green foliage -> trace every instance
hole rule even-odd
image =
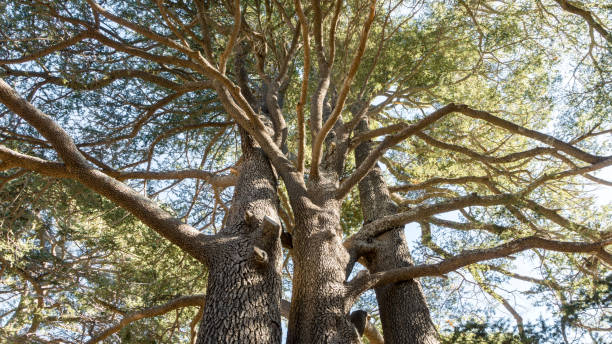
[[[452,332],[442,334],[441,343],[446,344],[528,344],[555,343],[563,341],[559,328],[547,325],[545,321],[541,319],[537,324],[530,324],[526,326],[524,339],[513,332],[506,321],[502,320],[487,323],[479,321],[474,318],[463,323],[456,325]]]
[[[0,260],[3,270],[1,287],[6,296],[0,307],[2,322],[1,337],[17,342],[24,339],[39,341],[61,330],[66,340],[83,341],[87,336],[102,330],[118,321],[116,310],[128,312],[161,304],[177,296],[201,293],[206,283],[206,272],[192,259],[135,220],[128,214],[111,203],[74,182],[41,178],[35,175],[27,175],[6,185],[0,192],[3,213],[0,230],[3,239],[0,243]],[[142,343],[148,340],[155,342],[177,342],[189,337],[188,325],[197,310],[187,308],[162,316],[143,320],[125,327],[119,335],[122,343]],[[33,316],[40,322],[36,337],[29,336],[26,331]],[[66,319],[59,322],[52,319]]]
[[[383,109],[370,117],[370,130],[416,121],[449,102],[464,103],[525,127],[545,132],[599,156],[611,156],[612,90],[612,58],[610,43],[587,26],[583,17],[566,12],[553,0],[492,1],[452,0],[416,1],[378,1],[376,18],[341,119],[349,121],[358,105],[367,100]],[[186,54],[100,16],[94,17],[86,0],[0,0],[0,60],[14,59],[43,51],[84,31],[83,22],[101,21],[99,31],[111,39],[136,49],[137,55],[90,38],[24,63],[0,64],[0,75],[65,129],[98,169],[121,171],[170,171],[196,169],[225,174],[240,162],[239,134],[213,90],[194,86],[209,79],[189,67],[157,62],[140,53],[187,59]],[[203,294],[207,275],[197,263],[110,202],[74,182],[42,177],[0,164],[0,338],[35,342],[56,339],[79,343],[120,320],[122,313],[163,303],[179,295]],[[607,266],[584,255],[566,255],[539,250],[470,267],[444,279],[423,278],[421,284],[446,343],[559,343],[563,334],[609,342],[611,332],[591,329],[610,329],[611,277]],[[473,182],[439,184],[418,190],[394,193],[394,199],[403,210],[471,194],[518,193],[533,181],[583,165],[558,152],[502,162],[476,159],[477,154],[498,159],[545,145],[490,124],[453,113],[422,130],[422,134],[459,149],[450,149],[414,135],[388,150],[379,163],[390,185],[422,183],[436,178],[487,177],[489,184]],[[466,250],[491,247],[507,241],[535,234],[558,240],[587,241],[610,229],[612,211],[596,202],[581,175],[549,181],[526,196],[546,209],[529,209],[523,200],[509,206],[473,207],[445,216],[463,223],[490,224],[505,228],[498,233],[477,229],[464,230],[432,225],[430,234],[413,235],[412,254],[416,263],[433,263]],[[251,33],[241,34],[239,44],[248,50],[243,62],[251,89],[265,89],[266,78],[275,78],[294,39],[298,46],[287,67],[289,71],[281,106],[288,128],[287,156],[294,161],[299,143],[296,109],[305,70],[300,37],[289,26],[299,27],[292,1],[284,3],[284,14],[273,1],[241,1],[243,26]],[[224,51],[234,20],[226,2],[200,1],[206,5],[208,28],[202,27],[194,0],[167,0],[160,3],[194,33],[177,38],[154,0],[97,1],[111,13],[178,43],[182,39],[193,50],[206,55],[201,42],[208,37],[214,59]],[[221,227],[231,201],[233,189],[213,187],[201,179],[125,181],[128,185],[159,202],[168,212],[210,234]],[[192,307],[131,323],[106,341],[130,343],[173,343],[189,341],[191,321],[198,311]],[[342,84],[357,48],[368,2],[358,0],[345,1],[338,24],[335,63],[331,71],[330,107]],[[35,130],[13,114],[0,107],[0,143],[15,151],[58,162],[58,156]],[[482,318],[511,314],[499,304],[504,297],[512,306],[516,296],[548,311],[551,319],[525,327],[525,339],[507,322],[485,322]],[[341,226],[346,237],[358,231],[364,221],[358,192],[354,189],[341,204]],[[612,7],[606,1],[574,2],[592,13],[608,29],[612,27]],[[319,84],[319,64],[311,32],[311,66],[307,103]],[[328,39],[333,2],[323,4],[323,40]],[[376,314],[372,293],[360,300],[359,306]],[[235,82],[240,77],[232,54],[226,75]],[[357,166],[350,152],[342,177],[348,177]],[[290,228],[292,210],[283,204],[287,217],[283,227]],[[306,134],[306,158],[310,160],[311,135]],[[569,221],[551,220],[546,208]],[[525,288],[513,288],[516,281],[531,283]],[[129,73],[144,73],[147,77],[136,77]]]

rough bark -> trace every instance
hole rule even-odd
[[[287,344],[304,343],[360,343],[359,335],[349,318],[345,280],[345,269],[350,258],[342,243],[338,200],[333,199],[332,185],[326,185],[323,178],[312,186],[312,192],[305,197],[293,197],[292,206],[296,215],[296,227],[301,229],[294,232],[294,247],[292,251],[294,264],[293,288],[287,340]]]
[[[209,258],[209,273],[207,289],[207,302],[198,333],[197,343],[281,343],[281,314],[280,310],[281,290],[281,263],[280,228],[277,213],[277,180],[271,165],[259,147],[255,147],[247,135],[243,133],[243,154],[239,180],[236,186],[232,206],[229,212],[226,225],[217,235],[216,248]]]
[[[439,343],[438,335],[430,316],[429,310],[419,284],[416,280],[402,282],[386,285],[375,289],[383,330],[383,336],[386,344],[401,343],[428,344]],[[372,273],[413,265],[408,246],[405,239],[402,226],[387,232],[375,238],[374,249],[364,256],[367,269]],[[365,224],[384,216],[397,212],[397,207],[391,199],[380,168],[376,165],[360,182],[358,187]],[[357,164],[361,163],[368,155],[371,150],[371,143],[365,142],[356,147],[355,154]],[[367,122],[363,121],[359,125],[359,130],[367,130]]]

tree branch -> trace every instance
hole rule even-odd
[[[310,53],[309,30],[307,21],[301,6],[300,0],[294,0],[295,5],[301,28],[303,41],[304,62],[300,98],[296,107],[297,116],[298,138],[298,147],[297,166],[298,172],[304,172],[304,153],[306,144],[305,137],[304,104],[305,106],[308,91],[308,87],[310,70]]]
[[[513,133],[528,137],[547,144],[563,152],[580,160],[593,164],[597,163],[605,159],[605,157],[599,157],[583,151],[571,145],[546,134],[522,127],[518,125],[493,115],[487,112],[473,109],[465,105],[462,105],[458,107],[457,111],[467,116],[483,120],[496,126],[501,127]]]
[[[130,212],[145,224],[176,245],[200,261],[206,263],[204,242],[207,236],[169,214],[155,203],[119,181],[91,167],[68,134],[50,117],[19,96],[4,80],[0,79],[0,101],[10,109],[24,119],[48,140],[65,164],[66,169],[70,176]],[[28,163],[37,164],[37,168],[44,168],[42,160],[28,159]]]
[[[612,43],[612,34],[605,29],[599,22],[597,22],[591,12],[578,7],[565,0],[555,0],[564,10],[573,14],[581,16],[587,23],[591,27],[597,31],[600,35],[610,43]]]
[[[484,176],[464,176],[466,177],[448,178],[432,178],[424,182],[417,184],[408,184],[392,186],[388,188],[390,192],[403,192],[410,191],[421,190],[434,185],[443,184],[464,184],[470,182],[474,182],[478,183],[485,184],[490,182],[489,178]]]
[[[120,321],[101,332],[93,336],[86,344],[93,344],[103,340],[115,333],[120,331],[124,327],[133,322],[145,318],[149,318],[161,315],[176,309],[191,306],[197,306],[204,307],[205,299],[205,295],[192,295],[190,296],[183,296],[172,300],[162,305],[143,309],[126,314]]]
[[[414,134],[448,114],[454,111],[458,108],[456,104],[451,103],[433,112],[424,118],[400,131],[396,134],[388,136],[378,145],[377,145],[367,157],[353,173],[353,174],[341,183],[336,193],[336,198],[341,199],[371,170],[381,156],[389,149],[408,137]]]
[[[64,49],[77,43],[89,37],[90,33],[85,31],[78,34],[73,37],[63,41],[57,44],[23,57],[12,59],[0,60],[0,65],[17,64],[34,60],[39,58],[53,53],[60,50]]]
[[[235,45],[240,31],[241,23],[241,19],[240,0],[233,0],[234,21],[234,25],[230,37],[229,41],[226,46],[219,60],[219,71],[221,74],[225,74],[227,62],[232,51]]]
[[[366,240],[377,236],[393,228],[412,222],[428,218],[434,215],[459,209],[470,206],[489,206],[507,204],[517,201],[518,195],[512,194],[504,194],[488,196],[480,196],[476,194],[472,194],[467,196],[459,197],[434,204],[427,204],[402,212],[380,218],[369,223],[363,226],[359,232],[347,239],[347,245],[352,242]]]
[[[466,251],[458,255],[442,260],[441,263],[420,265],[390,270],[369,275],[364,275],[356,277],[353,281],[349,282],[349,288],[353,290],[352,294],[356,296],[369,289],[385,285],[391,283],[395,283],[419,277],[428,276],[441,276],[447,273],[468,265],[487,260],[505,257],[525,250],[538,248],[553,251],[571,253],[595,253],[600,251],[606,246],[612,244],[612,237],[596,242],[567,242],[544,239],[539,237],[532,236],[511,241],[501,245],[491,248]]]
[[[227,187],[235,185],[237,180],[237,176],[232,174],[224,175],[216,175],[210,172],[196,169],[188,169],[190,170],[167,171],[127,171],[105,170],[100,171],[120,181],[131,179],[160,180],[199,179],[204,181],[215,187]],[[46,160],[14,151],[0,144],[0,160],[2,160],[2,164],[0,164],[0,171],[16,167],[35,172],[46,176],[58,178],[75,178],[68,170],[65,164]]]
[[[359,46],[351,64],[349,71],[345,78],[337,101],[331,114],[315,137],[312,147],[312,157],[310,173],[311,178],[317,178],[319,166],[321,158],[323,143],[329,132],[337,121],[343,109],[353,79],[361,62],[361,59],[365,50],[366,45],[370,28],[375,16],[376,5],[376,1],[372,0],[370,4],[370,10],[369,15],[364,25],[360,40]]]

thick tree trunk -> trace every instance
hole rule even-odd
[[[240,167],[240,174],[226,226],[218,233],[214,252],[209,259],[209,271],[206,304],[198,335],[197,343],[281,343],[281,315],[280,310],[281,288],[281,264],[282,255],[279,237],[281,227],[276,227],[271,220],[280,223],[277,216],[277,184],[276,177],[267,159],[261,150],[253,145],[247,135],[243,134],[243,161]]]
[[[430,344],[439,343],[438,335],[430,316],[429,310],[418,281],[411,280],[405,282],[392,284],[381,287],[375,289],[383,330],[383,336],[386,344],[404,343],[419,344]],[[402,227],[390,231],[376,238],[375,250],[364,257],[367,269],[372,273],[413,265]],[[397,207],[391,199],[380,168],[376,165],[359,184],[359,192],[365,224],[384,216],[397,212]],[[364,160],[371,148],[371,143],[367,142],[358,146],[355,152],[357,165]],[[368,129],[365,121],[359,124],[361,130]]]
[[[345,271],[349,258],[347,251],[343,246],[339,221],[339,205],[321,182],[321,187],[307,198],[315,200],[313,204],[305,197],[291,199],[296,219],[296,227],[301,229],[294,234],[293,246],[294,268],[292,299],[287,341],[288,344],[305,343],[360,343],[359,335],[349,319],[346,298]]]

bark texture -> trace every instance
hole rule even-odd
[[[425,344],[432,344],[439,343],[438,335],[431,318],[427,304],[419,284],[415,279],[403,282],[390,284],[375,289],[383,330],[383,336],[386,344],[404,343]],[[408,246],[405,239],[402,226],[387,232],[375,238],[373,248],[364,256],[367,269],[370,273],[374,273],[413,265]],[[361,181],[358,185],[364,222],[368,223],[384,216],[391,215],[397,212],[397,207],[391,199],[380,168],[376,165]],[[365,142],[356,147],[355,154],[357,164],[363,162],[371,150],[371,142]],[[359,130],[367,130],[367,122],[363,121],[359,125]]]
[[[214,343],[281,343],[281,314],[280,310],[281,290],[281,279],[280,272],[282,255],[280,241],[280,228],[277,213],[278,202],[277,195],[277,181],[272,167],[260,148],[255,146],[247,135],[243,133],[243,154],[239,180],[236,186],[232,206],[229,212],[226,225],[217,235],[216,248],[209,258],[209,273],[207,291],[207,300],[197,339],[197,344]]]
[[[342,243],[339,208],[338,201],[333,198],[332,185],[326,185],[324,178],[312,187],[313,192],[306,197],[292,199],[292,204],[296,218],[296,225],[300,230],[294,232],[294,247],[292,252],[294,259],[293,289],[287,343],[360,343],[359,335],[349,317],[346,297],[345,270],[349,260],[349,256]]]

